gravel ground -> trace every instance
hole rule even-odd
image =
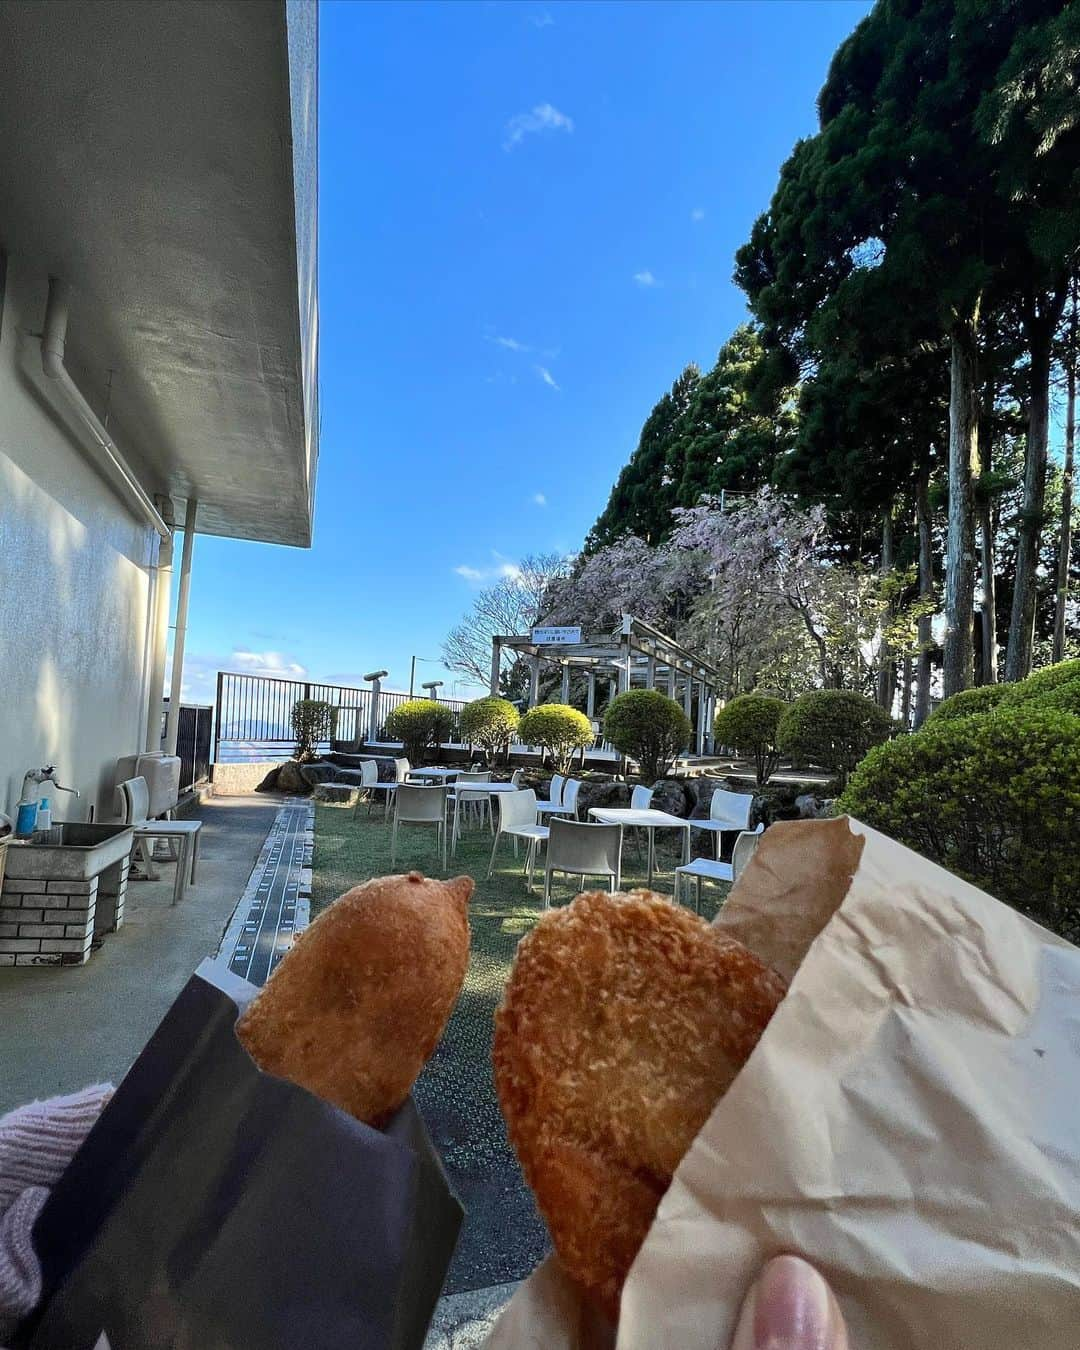
[[[470,874],[478,884],[469,908],[473,947],[464,989],[438,1048],[417,1083],[414,1095],[467,1214],[446,1286],[447,1293],[478,1289],[519,1279],[530,1272],[548,1248],[548,1237],[508,1142],[495,1095],[490,1060],[493,1017],[520,938],[533,926],[541,910],[541,897],[529,896],[508,840],[500,845],[500,860],[490,881],[485,878],[492,839],[486,830],[466,833],[446,875]],[[363,805],[354,823],[352,808],[318,803],[316,811],[312,914],[351,886],[374,876],[414,869],[441,875],[432,829],[402,829],[397,863],[390,867],[389,832],[379,808],[369,818]],[[678,848],[675,838],[658,831],[657,843],[661,870],[654,879],[654,890],[670,893]],[[644,884],[643,857],[629,840],[624,847],[624,887]],[[725,888],[711,886],[702,910],[710,919]],[[553,893],[553,903],[565,903],[576,891],[563,883]]]

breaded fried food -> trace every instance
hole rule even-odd
[[[640,890],[616,896],[596,891],[580,895],[567,907],[547,912],[520,945],[495,1023],[494,1064],[496,1089],[511,1140],[564,1267],[615,1321],[622,1285],[677,1165],[718,1101],[749,1056],[786,991],[785,981],[743,946],[658,894]]]
[[[464,981],[469,955],[467,904],[475,884],[467,875],[444,883],[415,873],[372,879],[340,896],[303,932],[237,1022],[238,1038],[261,1069],[296,1083],[369,1125],[381,1126],[404,1101],[442,1033]]]

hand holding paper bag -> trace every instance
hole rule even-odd
[[[1074,1107],[1080,1044],[1077,1028],[1080,952],[981,892],[852,819],[783,823],[769,830],[722,912],[721,925],[792,978],[792,986],[753,1055],[708,1120],[675,1175],[624,1289],[617,1340],[618,1350],[716,1350],[732,1343],[744,1295],[769,1256],[799,1252],[815,1263],[835,1291],[848,1322],[852,1350],[1075,1350],[1080,1291],[1080,1117]],[[494,1350],[544,1345],[547,1350],[581,1350],[590,1343],[578,1300],[551,1262],[518,1290],[488,1344]]]

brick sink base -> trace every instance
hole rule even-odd
[[[119,928],[122,924],[130,860],[126,858],[87,881],[5,879],[0,894],[0,966],[78,965],[87,962],[93,937]]]

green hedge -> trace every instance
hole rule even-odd
[[[1080,678],[1076,678],[1060,684],[1042,694],[1031,702],[1028,706],[1058,710],[1080,716]]]
[[[399,704],[392,710],[386,721],[385,731],[390,740],[399,740],[403,743],[405,756],[414,765],[420,762],[429,748],[437,747],[448,735],[452,726],[453,718],[450,709],[434,700],[426,699],[412,699]]]
[[[319,743],[333,738],[335,722],[335,710],[332,704],[324,700],[301,699],[294,703],[291,710],[291,728],[296,741],[294,756],[298,761],[307,761],[314,758],[316,748]]]
[[[1057,663],[1040,669],[1024,680],[1004,687],[1006,692],[1002,700],[1003,705],[1016,705],[1039,699],[1064,685],[1080,678],[1080,658]]]
[[[1053,708],[1021,705],[997,708],[991,715],[948,719],[933,729],[897,739],[872,750],[858,767],[839,803],[839,807],[1007,902],[1072,941],[1080,936],[1080,717]]]
[[[718,744],[731,747],[752,757],[755,762],[757,784],[764,784],[776,769],[780,756],[777,738],[779,725],[789,706],[779,698],[757,694],[746,694],[735,697],[716,713],[714,721],[714,737]]]
[[[581,712],[568,705],[558,704],[542,704],[528,711],[521,718],[518,735],[524,744],[542,747],[550,753],[558,772],[568,771],[574,753],[593,744],[595,733],[590,720]]]
[[[683,709],[675,700],[656,690],[629,690],[613,698],[606,711],[603,724],[604,737],[619,751],[637,759],[644,782],[653,783],[669,770],[676,756],[688,746],[692,732],[691,724]]]
[[[987,712],[1003,701],[1010,691],[1010,686],[999,684],[976,687],[956,693],[943,701],[928,717],[925,725],[935,724]]]
[[[492,696],[478,699],[468,703],[460,712],[460,727],[462,739],[483,749],[490,756],[507,747],[517,732],[520,721],[520,714],[513,704],[502,698]]]
[[[893,733],[894,723],[887,713],[871,699],[854,691],[836,690],[817,690],[803,695],[789,707],[780,722],[777,735],[779,749],[797,761],[817,765],[835,774],[843,787],[850,773],[871,748],[887,740]]]

